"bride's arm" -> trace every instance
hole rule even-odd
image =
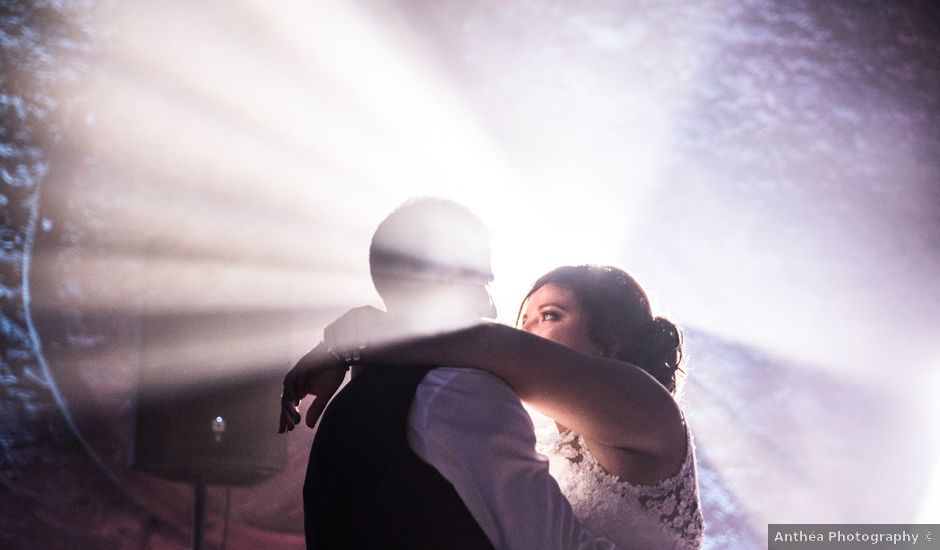
[[[362,359],[375,364],[429,364],[485,370],[503,379],[519,397],[558,422],[603,445],[658,455],[674,452],[677,442],[684,445],[685,434],[678,406],[668,391],[646,372],[636,366],[616,360],[588,356],[567,347],[523,331],[499,324],[485,324],[454,332],[370,348]]]

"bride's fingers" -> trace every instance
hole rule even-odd
[[[285,386],[282,392],[281,401],[281,408],[279,422],[279,433],[286,431],[291,431],[300,421],[300,415],[298,409],[300,401],[295,395],[292,385],[285,378]]]
[[[283,433],[284,429],[291,431],[294,427],[300,423],[301,416],[298,410],[294,407],[282,411],[281,420],[281,428],[280,432]]]
[[[278,433],[283,433],[286,431],[291,431],[296,423],[292,421],[291,414],[282,407],[279,419],[279,426]]]

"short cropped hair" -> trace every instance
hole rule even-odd
[[[369,254],[371,276],[378,292],[382,294],[397,282],[416,281],[482,285],[492,280],[489,233],[482,221],[467,208],[453,201],[434,198],[420,198],[407,201],[390,214],[379,224],[372,238]]]

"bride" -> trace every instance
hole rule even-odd
[[[550,460],[550,470],[580,521],[593,533],[626,547],[700,549],[704,525],[699,503],[694,452],[690,432],[674,396],[682,353],[680,331],[669,320],[653,316],[645,292],[628,273],[611,266],[560,266],[539,279],[523,300],[516,323],[522,330],[498,324],[483,324],[441,335],[366,347],[348,345],[364,334],[375,334],[395,323],[378,310],[357,307],[325,330],[325,342],[335,349],[355,349],[355,359],[372,364],[437,364],[441,366],[479,368],[502,378],[522,400],[554,420],[560,435],[555,442],[538,449]]]
[[[567,378],[572,387],[569,398],[519,396],[555,419],[561,435],[555,443],[540,449],[550,459],[551,471],[577,515],[590,531],[624,545],[643,548],[700,548],[704,526],[698,498],[694,453],[690,433],[675,400],[682,342],[677,328],[665,318],[653,317],[646,294],[631,276],[613,267],[581,266],[556,268],[538,280],[523,301],[518,322],[522,329],[575,350],[592,359],[574,363],[558,376],[558,383]]]

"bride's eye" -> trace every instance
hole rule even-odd
[[[555,321],[560,319],[560,314],[556,312],[548,310],[541,312],[541,321]]]

